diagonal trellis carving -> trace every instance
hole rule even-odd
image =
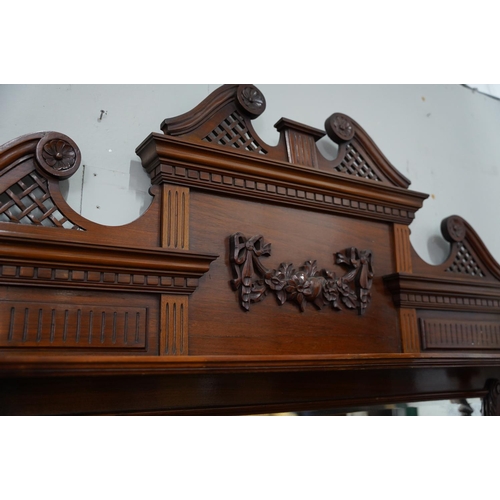
[[[262,154],[267,154],[267,151],[259,144],[257,140],[253,138],[245,124],[244,120],[237,112],[233,112],[226,118],[211,132],[203,139],[208,142],[215,143],[220,145],[232,147]]]
[[[38,175],[35,170],[33,171],[5,190],[0,196],[0,221],[31,225],[39,225],[51,227],[61,227],[61,228],[82,230],[83,229],[73,223],[58,210],[49,193],[48,188],[47,181]]]
[[[453,263],[450,267],[445,270],[448,272],[452,272],[471,275],[472,276],[485,277],[485,275],[466,246],[460,242],[458,245],[458,251]]]
[[[347,174],[378,181],[382,181],[371,167],[367,163],[360,153],[350,144],[347,147],[346,155],[340,164],[335,169],[336,171]]]

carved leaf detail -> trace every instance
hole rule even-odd
[[[280,290],[275,293],[280,304],[281,305],[282,305],[286,302],[287,296],[285,291],[284,290]]]

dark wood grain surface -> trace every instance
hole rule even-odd
[[[320,354],[378,352],[400,352],[400,339],[397,313],[381,277],[394,271],[391,260],[390,227],[384,223],[375,224],[349,218],[345,224],[342,218],[326,214],[234,199],[227,197],[216,197],[193,191],[191,198],[191,240],[193,247],[203,250],[210,248],[221,256],[211,266],[210,272],[204,277],[198,293],[191,297],[190,354],[198,355],[281,354]],[[344,274],[342,268],[334,263],[334,254],[351,247],[368,248],[372,250],[375,273],[373,281],[373,300],[363,317],[350,310],[336,311],[329,307],[318,310],[311,303],[303,313],[296,304],[288,302],[280,306],[273,295],[252,306],[249,312],[242,311],[237,294],[229,286],[233,277],[229,260],[229,235],[237,231],[250,235],[261,234],[272,244],[273,254],[265,259],[266,267],[277,268],[281,262],[293,263],[298,266],[309,260],[317,260],[319,268],[336,269],[339,275]]]

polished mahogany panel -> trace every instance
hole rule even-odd
[[[381,277],[393,271],[390,226],[384,223],[376,224],[314,212],[223,197],[214,197],[194,190],[191,194],[191,211],[192,215],[190,239],[193,247],[202,252],[209,248],[222,256],[211,264],[210,272],[201,280],[199,290],[190,299],[190,355],[250,354],[313,354],[379,352],[401,352],[397,312]],[[300,263],[315,259],[319,268],[334,269],[341,277],[345,272],[342,266],[335,264],[335,254],[351,247],[368,248],[372,251],[374,272],[371,303],[362,316],[354,310],[339,311],[328,305],[319,310],[311,303],[302,313],[297,303],[286,302],[281,306],[273,295],[252,305],[247,313],[241,309],[238,295],[231,287],[230,281],[234,278],[230,262],[230,235],[237,230],[250,235],[258,233],[265,235],[266,240],[272,242],[272,256],[261,258],[268,268],[278,268],[281,262]]]

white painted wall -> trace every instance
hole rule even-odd
[[[253,123],[265,143],[276,144],[278,135],[273,126],[282,116],[320,128],[328,116],[337,111],[350,115],[368,132],[392,163],[412,181],[412,189],[432,194],[412,225],[412,243],[423,259],[438,264],[447,256],[448,244],[440,237],[440,220],[451,214],[459,214],[474,226],[496,259],[500,262],[500,231],[496,231],[496,210],[500,205],[500,102],[459,85],[267,85],[257,84],[267,98],[267,111]],[[125,224],[138,217],[149,204],[149,181],[134,150],[151,131],[158,131],[162,119],[187,112],[219,85],[2,85],[0,89],[0,144],[24,134],[44,130],[55,130],[70,136],[81,148],[83,168],[66,182],[67,200],[74,209],[93,221],[111,225]],[[320,148],[328,155],[335,155],[335,146],[327,139],[322,139]],[[100,110],[108,111],[99,122]]]
[[[465,84],[469,87],[483,93],[497,98],[500,99],[500,84]]]

